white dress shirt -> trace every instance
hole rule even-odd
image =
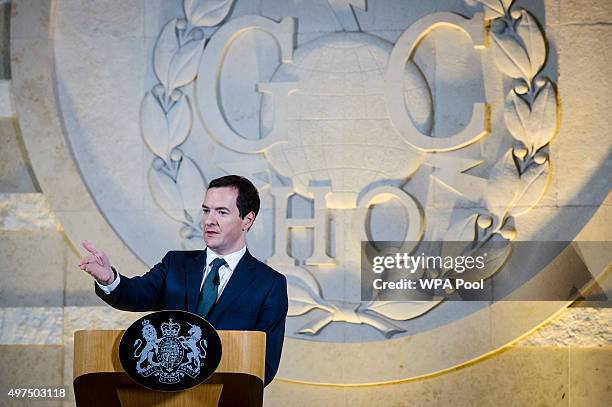
[[[206,247],[206,265],[200,287],[200,292],[201,290],[205,279],[211,269],[211,264],[213,260],[219,257],[223,258],[227,263],[219,268],[219,276],[220,282],[218,289],[217,300],[218,300],[234,271],[237,265],[245,253],[246,251],[246,244],[242,249],[224,256],[220,256],[211,249]],[[120,279],[119,273],[117,273],[117,277],[110,285],[106,286],[101,284],[96,280],[96,284],[107,294],[109,294],[119,285]]]
[[[206,249],[206,266],[200,286],[200,292],[202,289],[204,281],[211,270],[211,264],[213,260],[220,257],[224,259],[227,263],[219,268],[219,275],[220,283],[218,287],[217,300],[218,300],[232,275],[239,262],[245,253],[246,251],[246,244],[242,249],[224,256],[220,256],[211,249],[209,248]]]

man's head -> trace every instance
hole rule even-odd
[[[218,254],[223,255],[231,253],[240,249],[244,246],[246,239],[246,234],[252,225],[259,210],[260,204],[259,196],[256,188],[248,179],[235,175],[229,175],[212,180],[209,184],[202,206],[203,210],[202,227],[204,239],[207,246]]]

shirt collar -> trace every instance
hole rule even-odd
[[[206,247],[206,266],[208,267],[213,260],[220,257],[224,259],[232,272],[234,271],[237,265],[243,256],[246,252],[246,244],[242,249],[224,256],[220,256],[211,249]]]

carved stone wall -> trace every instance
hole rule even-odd
[[[1,4],[11,11],[11,77],[0,98],[10,102],[2,120],[3,170],[0,180],[0,247],[4,256],[0,278],[0,343],[8,363],[40,357],[32,345],[46,345],[45,357],[63,359],[63,364],[45,366],[53,380],[70,384],[72,335],[75,329],[123,327],[141,316],[108,309],[93,294],[91,279],[76,269],[80,239],[93,239],[126,274],[141,274],[169,249],[200,248],[199,208],[206,182],[225,173],[240,173],[254,180],[262,196],[262,211],[249,238],[249,248],[289,277],[291,302],[284,356],[278,378],[266,391],[266,405],[305,403],[359,405],[408,401],[441,404],[480,402],[500,405],[510,394],[518,404],[539,400],[542,404],[600,401],[610,397],[593,367],[610,372],[610,308],[567,307],[570,302],[370,304],[359,301],[358,242],[367,238],[386,240],[466,239],[471,242],[526,240],[610,240],[609,174],[612,166],[608,111],[609,58],[600,51],[612,34],[604,23],[612,20],[608,6],[577,1],[310,1],[71,1],[22,1]],[[587,260],[592,273],[597,276],[610,259]],[[18,371],[10,374],[24,381],[27,375]],[[611,285],[601,273],[603,291]]]

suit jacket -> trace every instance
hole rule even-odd
[[[247,250],[237,265],[231,277],[218,300],[208,315],[208,321],[218,330],[247,330],[262,331],[266,333],[265,386],[272,380],[278,369],[283,343],[286,317],[288,309],[287,282],[285,276],[253,257]],[[131,278],[121,275],[120,283],[110,294],[106,294],[95,284],[97,296],[116,309],[131,311],[184,310],[195,313],[197,305],[203,273],[206,265],[206,250],[202,251],[169,251],[163,259],[148,272],[141,276]]]

